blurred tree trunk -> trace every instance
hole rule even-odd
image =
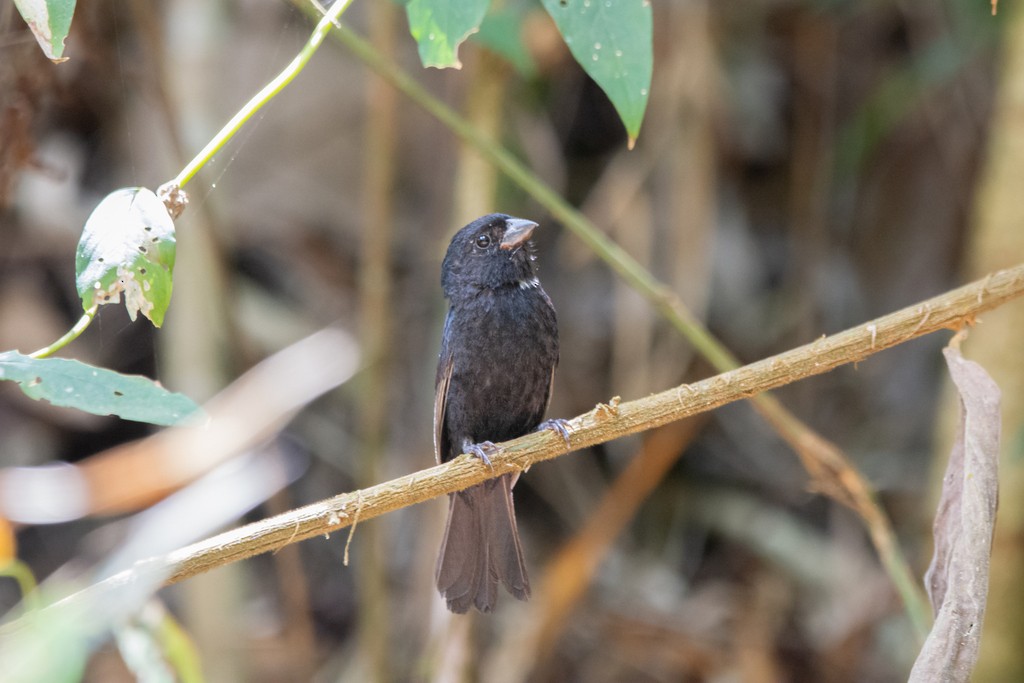
[[[973,678],[974,682],[1024,680],[1024,583],[1019,579],[1024,573],[1024,354],[1021,340],[1024,335],[1024,306],[1019,301],[986,314],[965,345],[965,356],[982,363],[1003,390],[1003,420],[1000,481],[1000,504],[993,547],[988,607],[984,627],[980,662]],[[973,230],[970,236],[966,280],[1024,260],[1024,204],[1020,200],[1020,180],[1024,172],[1024,14],[1015,11],[1006,28],[1001,78],[989,141],[987,164],[979,186]],[[953,400],[946,401],[947,417],[956,412]]]
[[[362,456],[360,460],[359,486],[371,486],[379,481],[388,449],[390,400],[392,311],[391,262],[395,165],[397,139],[397,95],[393,88],[378,78],[368,81],[365,161],[364,212],[360,257],[360,323],[362,344],[367,361],[362,391],[364,400],[358,402]],[[390,681],[394,674],[389,656],[391,625],[389,615],[391,611],[388,590],[386,549],[391,546],[389,524],[372,524],[361,530],[360,555],[356,561],[359,613],[360,647],[366,660],[367,678],[378,683]],[[370,28],[372,41],[381,53],[390,56],[394,54],[397,8],[390,3],[377,3],[370,8]]]
[[[230,356],[230,323],[225,320],[225,271],[219,244],[213,236],[212,206],[189,211],[187,233],[178,240],[173,306],[160,339],[161,375],[170,385],[203,402],[224,386],[230,373],[224,362]],[[175,20],[204,29],[194,31],[192,49],[165,76],[172,110],[178,118],[172,122],[186,149],[176,148],[164,168],[173,169],[188,160],[187,151],[201,149],[209,132],[220,123],[209,116],[207,105],[211,88],[211,64],[215,64],[224,16],[220,7],[203,3],[187,2],[175,4],[163,21],[165,32],[178,25]],[[183,621],[199,650],[204,673],[211,680],[236,681],[245,679],[246,667],[238,635],[241,625],[236,616],[242,613],[245,588],[245,569],[239,566],[206,575],[196,582],[189,581],[180,588]],[[170,44],[175,36],[166,34],[165,39]]]

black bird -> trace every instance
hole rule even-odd
[[[436,381],[434,421],[435,456],[440,463],[464,453],[474,453],[487,463],[496,443],[542,428],[554,428],[569,442],[564,420],[541,423],[548,404],[559,351],[556,312],[537,278],[531,237],[537,223],[500,214],[486,215],[465,226],[452,239],[442,265],[442,288],[450,304],[445,322]],[[518,599],[527,600],[531,592],[517,529],[511,490],[518,475],[509,473],[450,496],[448,519],[436,570],[437,587],[452,612],[466,613],[471,606],[488,613],[495,605],[499,580]]]

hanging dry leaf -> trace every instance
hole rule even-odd
[[[1000,432],[1000,392],[996,384],[979,364],[963,358],[955,339],[943,352],[961,403],[960,423],[944,477],[941,496],[933,526],[935,551],[924,580],[937,618],[911,672],[909,683],[958,683],[968,681],[977,659],[988,588],[989,561],[998,499],[998,455]]]

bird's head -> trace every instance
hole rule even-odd
[[[501,214],[490,214],[474,221],[461,229],[452,239],[442,265],[442,286],[448,299],[482,289],[495,289],[505,286],[536,287],[537,283],[535,273],[533,247],[530,237],[538,225],[534,222]]]

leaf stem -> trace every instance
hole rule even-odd
[[[81,335],[91,323],[95,317],[98,309],[98,303],[85,311],[81,317],[70,330],[61,337],[49,345],[28,355],[32,358],[47,358],[67,345]]]
[[[257,111],[285,88],[303,69],[320,46],[334,24],[352,0],[337,0],[323,15],[305,45],[288,66],[243,106],[235,115],[210,141],[202,150],[178,175],[172,182],[180,188],[184,187],[198,172],[238,131]]]

